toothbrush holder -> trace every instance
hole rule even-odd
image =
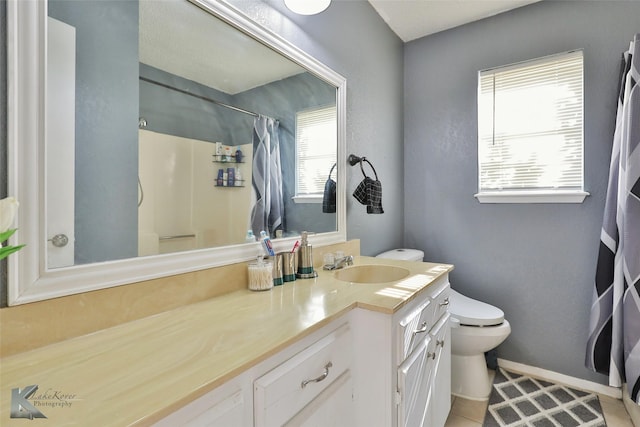
[[[291,282],[296,280],[296,252],[282,252],[283,270],[283,282]]]

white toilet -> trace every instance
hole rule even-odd
[[[484,400],[489,397],[492,386],[485,359],[484,353],[496,347],[506,339],[511,331],[510,323],[505,319],[503,311],[491,305],[467,297],[451,289],[449,310],[451,315],[452,325],[452,375],[451,390],[453,395],[475,400]],[[413,261],[423,261],[424,254],[421,250],[407,249],[395,249],[378,255],[377,257],[400,260]]]

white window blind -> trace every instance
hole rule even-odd
[[[479,72],[478,119],[479,193],[513,192],[583,192],[583,51],[574,51],[512,65]]]
[[[303,111],[296,113],[296,170],[297,174],[296,187],[296,196],[322,195],[329,173],[336,160],[337,152],[337,119],[335,106],[330,106],[317,109]],[[333,179],[337,171],[333,171]]]

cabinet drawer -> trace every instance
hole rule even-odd
[[[429,319],[427,319],[431,325],[434,325],[443,315],[447,313],[449,306],[450,286],[448,282],[444,282],[438,285],[433,291],[431,295],[431,300],[433,307],[431,314],[433,316]]]
[[[352,357],[351,345],[352,341],[349,325],[343,325],[261,377],[254,382],[254,403],[256,427],[280,426],[284,424],[329,386],[346,371],[350,368]]]
[[[416,347],[421,340],[447,311],[449,304],[449,291],[450,287],[448,281],[445,280],[429,289],[429,297],[421,304],[400,320],[398,326],[398,363],[402,363],[406,358]]]
[[[435,305],[429,298],[424,303],[418,306],[415,310],[411,311],[408,315],[401,319],[398,325],[398,343],[399,345],[398,360],[401,364],[406,358],[418,345],[428,333],[432,326],[434,317]]]

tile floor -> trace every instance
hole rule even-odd
[[[452,407],[448,418],[445,427],[482,427],[488,401],[476,401],[452,396]],[[607,427],[634,427],[629,415],[626,410],[622,401],[603,395],[599,395],[599,399],[602,407]]]

